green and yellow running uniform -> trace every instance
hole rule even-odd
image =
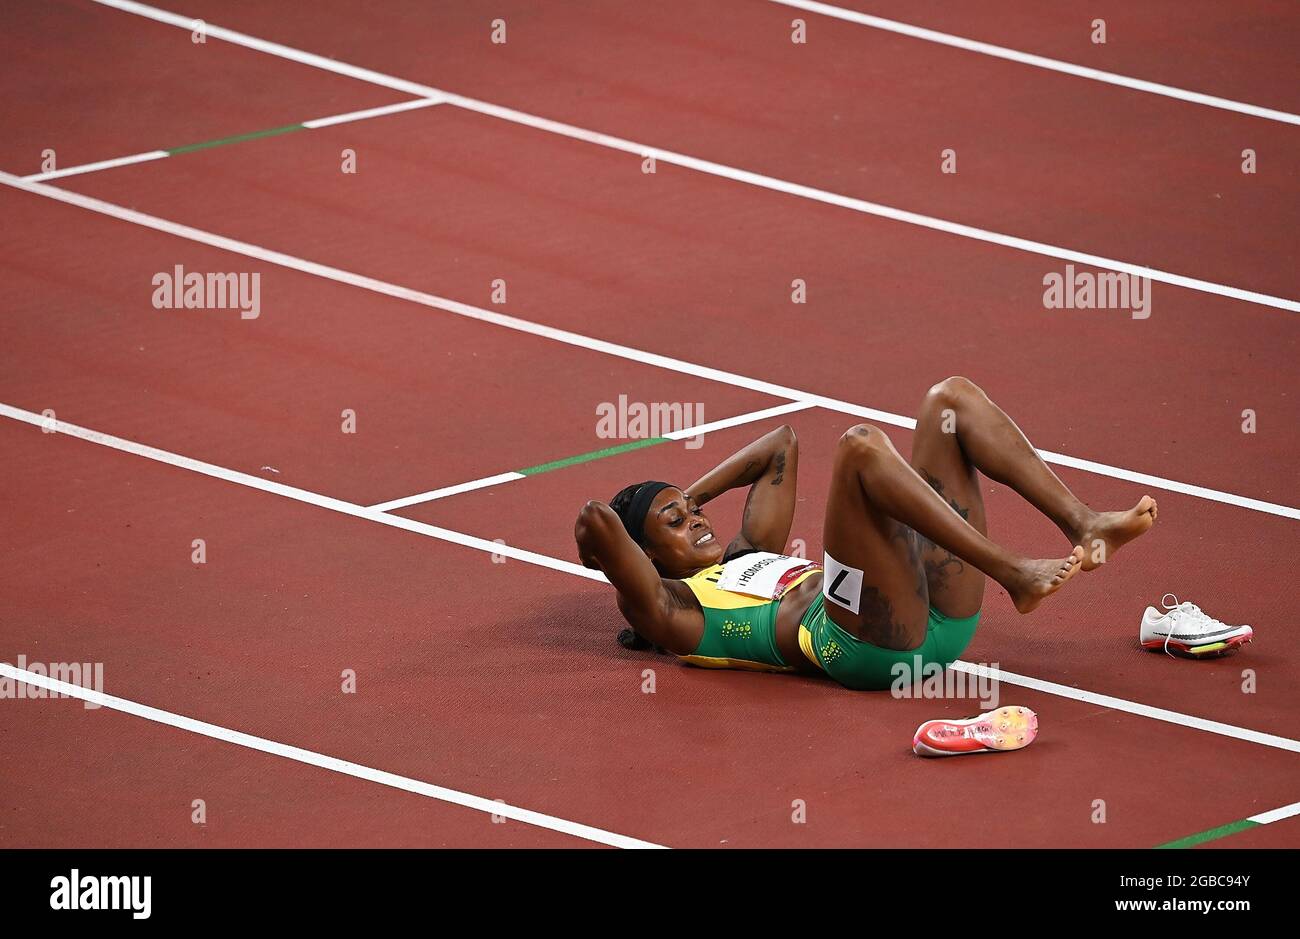
[[[967,618],[950,618],[933,608],[929,609],[926,636],[919,648],[905,651],[886,649],[852,636],[826,615],[823,594],[817,594],[805,613],[799,629],[799,645],[806,658],[844,686],[854,690],[886,690],[896,686],[903,675],[910,678],[909,684],[922,679],[926,667],[934,663],[946,668],[959,657],[974,636],[980,617],[979,613]]]
[[[785,662],[776,643],[776,624],[781,594],[821,570],[820,565],[798,559],[787,559],[763,551],[738,557],[703,570],[682,581],[691,589],[703,611],[705,623],[703,637],[694,653],[679,658],[699,667],[744,669],[762,671],[794,671],[795,667]],[[769,563],[775,563],[786,569],[775,590],[779,593],[776,599],[764,598],[726,589],[721,585],[727,572],[737,579],[743,579],[748,570]]]
[[[782,657],[776,639],[777,615],[783,593],[814,574],[822,573],[822,565],[766,552],[752,552],[729,559],[683,580],[699,602],[704,616],[704,634],[694,653],[679,657],[690,664],[712,668],[733,668],[764,671],[795,671]],[[858,690],[885,690],[897,685],[902,676],[919,681],[926,666],[937,664],[945,668],[961,655],[974,635],[980,617],[952,618],[930,608],[925,639],[918,648],[904,651],[883,648],[854,637],[828,617],[822,592],[814,597],[800,622],[798,640],[801,651],[812,664],[847,688]]]

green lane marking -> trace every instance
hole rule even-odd
[[[179,147],[165,150],[169,155],[173,156],[219,146],[279,135],[306,129],[304,124],[299,123],[265,130],[248,133]]]
[[[1169,849],[1190,848],[1202,843],[1228,836],[1244,830],[1260,826],[1260,824],[1249,819],[1243,819],[1163,844],[1155,846],[1160,849]]]
[[[623,444],[562,459],[518,470],[517,472],[527,476],[535,475],[578,464],[600,459],[622,453],[670,441],[667,437],[655,437],[645,439],[636,440]]]

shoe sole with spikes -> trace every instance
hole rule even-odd
[[[944,719],[927,721],[918,728],[913,738],[913,750],[918,756],[939,757],[985,752],[1000,752],[1021,749],[1033,742],[1038,732],[1038,717],[1032,709],[1020,706],[1005,706],[972,718],[949,720]]]

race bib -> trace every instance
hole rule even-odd
[[[824,551],[824,569],[826,573],[823,583],[823,597],[856,614],[859,612],[864,572],[860,570],[841,563]]]
[[[806,559],[785,556],[768,552],[757,552],[730,560],[724,566],[717,584],[720,589],[764,599],[779,599],[793,582],[809,572],[821,570],[821,566]]]

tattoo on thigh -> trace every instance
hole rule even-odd
[[[916,576],[915,590],[918,597],[923,600],[928,600],[928,585],[922,561],[924,546],[927,542],[921,535],[909,527],[898,522],[891,534],[891,540],[901,540],[906,549],[909,563]]]
[[[922,477],[947,503],[952,508],[965,520],[969,520],[970,508],[964,508],[954,499],[948,498],[944,491],[944,485],[942,480],[934,476],[923,468],[917,470]]]
[[[961,574],[965,568],[964,562],[946,549],[942,549],[944,553],[941,558],[928,558],[925,562],[926,577],[932,591],[938,592],[945,587],[950,576]],[[954,499],[948,498],[945,493],[943,481],[922,468],[917,471],[925,480],[947,503],[953,510],[965,520],[969,520],[970,507],[963,507]],[[941,548],[937,544],[921,536],[927,551]]]
[[[776,473],[770,484],[777,487],[783,483],[784,473],[786,462],[786,453],[783,451],[776,455],[775,462]]]
[[[907,640],[908,636],[907,630],[896,622],[892,603],[879,589],[863,584],[860,600],[859,614],[864,625],[881,635],[881,641],[893,648]]]
[[[931,595],[941,593],[947,588],[950,576],[960,575],[966,565],[950,552],[946,552],[944,557],[940,559],[927,559],[924,565],[925,575]]]

